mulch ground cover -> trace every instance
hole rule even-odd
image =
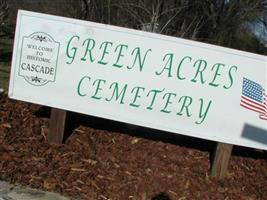
[[[210,154],[214,146],[212,142],[172,134],[97,118],[70,113],[68,117],[66,129],[69,135],[64,144],[48,144],[47,139],[50,109],[42,106],[11,100],[4,94],[0,100],[0,179],[14,183],[25,185],[44,190],[58,192],[73,198],[97,200],[169,200],[267,200],[267,161],[266,152],[247,148],[235,147],[226,178],[222,180],[217,180],[209,176],[210,166]]]

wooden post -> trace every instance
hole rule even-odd
[[[67,111],[55,108],[54,108],[51,109],[50,126],[48,136],[48,142],[57,143],[61,144],[63,141],[65,126],[66,112]]]
[[[221,179],[225,177],[227,170],[232,151],[233,145],[229,144],[221,143],[217,143],[216,149],[215,152],[212,163],[211,170],[211,176]]]

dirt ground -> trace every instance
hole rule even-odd
[[[69,136],[63,145],[49,144],[47,138],[50,112],[49,108],[37,105],[11,100],[4,95],[0,100],[0,179],[45,190],[59,192],[70,197],[91,200],[152,200],[267,200],[267,153],[263,151],[235,146],[226,178],[222,180],[217,180],[209,176],[211,153],[214,147],[215,143],[154,130],[98,118],[72,113],[68,113],[68,117],[66,130]]]

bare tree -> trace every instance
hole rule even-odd
[[[4,33],[4,27],[8,16],[9,8],[9,7],[6,0],[0,0],[0,30],[3,30],[1,31],[0,31],[0,35],[3,35]]]
[[[205,0],[201,1],[197,0],[170,0],[166,1],[162,0],[58,0],[54,1],[48,0],[0,0],[0,24],[2,34],[7,24],[9,24],[14,33],[14,29],[17,9],[23,9],[76,18],[102,23],[143,30],[206,42],[246,50],[257,52],[262,48],[257,37],[253,33],[251,26],[260,23],[265,29],[267,26],[266,18],[267,14],[267,0]]]

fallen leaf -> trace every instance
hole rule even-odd
[[[90,159],[81,159],[82,161],[90,164],[90,165],[94,165],[97,164],[97,161]]]
[[[132,140],[131,143],[131,144],[135,144],[138,143],[139,139],[136,138]]]
[[[44,189],[49,190],[54,190],[57,186],[56,180],[54,179],[47,179],[49,180],[45,180],[43,183],[43,185]]]
[[[5,128],[9,128],[9,129],[13,127],[8,123],[5,123],[0,125]]]

